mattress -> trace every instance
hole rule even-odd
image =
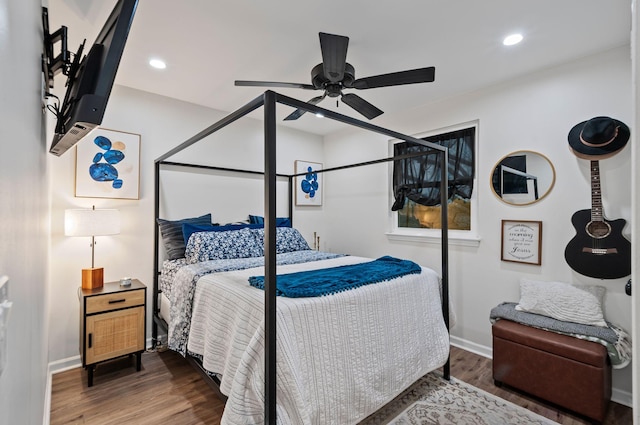
[[[443,365],[449,356],[449,339],[441,308],[439,278],[433,270],[423,268],[422,273],[403,277],[327,296],[297,299],[281,297],[277,298],[277,420],[279,424],[355,424],[377,410],[426,373]],[[202,358],[204,369],[222,376],[220,389],[228,398],[221,424],[258,424],[263,422],[264,396],[264,292],[248,285],[249,276],[265,274],[262,266],[248,269],[208,274],[198,279],[193,297],[192,313],[188,333],[188,352]],[[278,274],[357,263],[370,259],[348,256],[312,262],[278,266]]]
[[[159,294],[159,305],[160,307],[159,311],[159,315],[165,322],[169,323],[170,319],[170,301],[168,297],[169,296],[166,296],[164,292],[163,292]]]

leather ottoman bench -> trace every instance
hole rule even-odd
[[[600,344],[524,325],[504,319],[498,321],[492,326],[493,348],[493,377],[496,385],[505,384],[592,419],[600,423],[604,420],[611,395],[611,367],[606,348]]]

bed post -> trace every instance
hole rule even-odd
[[[265,152],[264,156],[265,166],[264,181],[265,199],[264,215],[265,219],[264,228],[265,238],[264,242],[265,252],[265,348],[265,424],[276,424],[276,315],[276,227],[275,223],[276,215],[276,127],[275,123],[276,97],[274,92],[267,90],[264,94],[264,118]]]
[[[293,199],[294,195],[293,190],[294,185],[293,181],[294,177],[293,175],[289,175],[288,178],[288,198],[289,202],[288,207],[288,216],[290,220],[292,228],[294,226],[293,215]],[[295,174],[295,169],[294,172]]]
[[[158,266],[159,258],[159,228],[156,220],[159,218],[159,200],[160,192],[159,185],[160,162],[156,161],[154,165],[155,182],[154,185],[154,257],[153,276],[152,323],[152,348],[156,348],[158,337],[158,326],[155,319],[158,315],[159,309],[158,303],[159,285],[159,264]]]
[[[441,241],[442,281],[442,307],[445,324],[448,332],[450,334],[449,329],[450,325],[449,320],[449,290],[448,267],[448,149],[446,149],[440,154],[441,162]],[[450,380],[450,353],[443,368],[443,376],[446,380]]]

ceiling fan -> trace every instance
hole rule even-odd
[[[315,105],[328,96],[332,98],[339,97],[346,104],[370,120],[382,114],[382,111],[356,94],[350,93],[343,93],[343,89],[368,89],[382,87],[429,82],[433,82],[435,78],[435,67],[429,67],[391,73],[356,79],[354,67],[345,61],[349,41],[348,37],[320,32],[319,36],[323,62],[315,66],[311,71],[311,84],[279,82],[235,80],[235,86],[250,86],[296,88],[311,90],[324,90],[323,95],[309,99],[308,103]],[[301,117],[306,111],[298,109],[285,118],[285,120],[295,120]]]

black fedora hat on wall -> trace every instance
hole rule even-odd
[[[630,131],[627,125],[620,121],[606,116],[598,116],[582,122],[574,126],[570,131],[568,135],[568,141],[571,148],[577,157],[586,158],[606,158],[615,154],[625,146],[630,136]]]

